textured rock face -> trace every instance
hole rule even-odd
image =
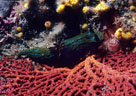
[[[6,14],[9,10],[11,5],[14,1],[15,0],[0,0],[0,17],[2,17],[6,15]]]
[[[0,95],[5,96],[14,96],[12,95],[21,96],[135,96],[136,94],[136,73],[134,69],[136,68],[136,60],[135,62],[136,53],[130,53],[126,55],[121,51],[115,54],[111,55],[108,56],[103,59],[99,59],[97,61],[93,56],[89,57],[84,61],[79,64],[72,69],[66,68],[58,68],[50,67],[46,65],[39,65],[34,63],[30,60],[29,59],[21,60],[15,60],[12,58],[5,58],[4,61],[0,62]],[[100,63],[101,60],[104,63]],[[113,64],[114,66],[111,65]]]

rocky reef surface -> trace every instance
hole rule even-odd
[[[4,56],[13,56],[18,57],[18,55],[21,51],[34,48],[53,48],[58,50],[62,49],[61,42],[68,39],[72,38],[76,36],[82,37],[86,32],[90,32],[95,35],[91,37],[96,39],[96,45],[87,44],[90,46],[95,46],[95,49],[102,50],[108,53],[113,53],[117,51],[121,48],[127,51],[135,51],[135,41],[136,43],[135,37],[136,27],[135,29],[136,22],[136,18],[135,14],[136,10],[135,5],[136,4],[135,0],[96,0],[92,1],[88,0],[51,0],[53,1],[47,0],[21,0],[13,1],[15,0],[10,1],[6,0],[7,1],[1,1],[1,8],[1,23],[0,46],[1,44],[0,51],[0,56],[1,60]],[[96,50],[90,50],[86,53],[87,57],[91,52],[91,54]],[[99,31],[99,34],[95,34],[95,32],[95,31]],[[61,52],[57,51],[59,54],[63,54]],[[98,37],[103,36],[103,39]],[[87,41],[82,41],[83,44]],[[85,58],[85,55],[80,57]],[[99,40],[98,42],[97,36]],[[81,40],[77,41],[78,42]],[[28,54],[23,54],[26,55]]]

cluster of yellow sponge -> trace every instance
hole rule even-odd
[[[128,40],[132,38],[133,37],[131,32],[124,32],[122,28],[118,28],[115,33],[115,37],[118,39],[122,39],[120,38]]]
[[[62,13],[64,10],[66,5],[67,6],[74,8],[77,8],[79,5],[79,1],[81,0],[65,0],[63,4],[58,5],[57,10],[55,10],[59,13]],[[104,1],[101,1],[94,9],[96,13],[97,11],[97,13],[106,11],[110,9],[110,5]],[[82,13],[87,13],[89,10],[89,6],[84,6],[82,10],[84,12]],[[89,0],[84,0],[85,3],[89,3]]]
[[[94,9],[95,11],[99,13],[99,12],[103,12],[109,10],[110,8],[110,7],[105,1],[101,1]]]
[[[79,4],[79,0],[69,0],[69,5],[71,5],[71,7],[78,6]]]
[[[17,32],[19,32],[17,35],[17,37],[21,38],[23,36],[23,32],[20,31],[22,31],[22,27],[18,26],[16,29]]]
[[[100,12],[104,12],[110,9],[110,5],[104,1],[102,1],[94,8],[93,8],[94,12],[98,13],[99,15]],[[84,14],[85,13],[86,14],[87,13],[91,10],[89,9],[93,7],[86,6],[84,6],[82,10]]]
[[[67,6],[74,8],[78,7],[79,3],[79,0],[67,0],[63,3],[65,4],[61,4],[58,6],[56,11],[59,13],[62,13],[64,10],[66,5]]]

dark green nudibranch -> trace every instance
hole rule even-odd
[[[95,31],[95,34],[91,32],[87,32],[74,37],[63,41],[60,43],[60,46],[66,48],[70,48],[72,50],[73,48],[73,52],[75,50],[83,47],[83,48],[91,46],[92,47],[90,44],[94,42],[101,42],[99,41],[103,40],[103,36],[99,31]]]
[[[18,54],[18,58],[19,57],[23,55],[28,57],[32,59],[36,59],[43,60],[49,62],[53,60],[54,58],[55,60],[55,56],[56,57],[58,53],[56,52],[59,52],[54,49],[56,48],[49,48],[37,47],[35,48],[27,49],[22,51]]]
[[[74,37],[63,41],[60,43],[60,45],[61,49],[60,47],[61,58],[65,59],[69,59],[69,60],[73,58],[80,58],[86,54],[90,51],[92,50],[92,51],[96,49],[100,44],[103,39],[103,37],[102,33],[101,33],[98,31],[94,31],[94,33],[90,32],[87,32]]]
[[[98,31],[93,31],[95,32],[89,32],[83,33],[74,37],[65,40],[60,42],[59,47],[55,48],[56,47],[50,48],[38,47],[30,49],[28,49],[21,51],[18,55],[19,57],[23,55],[25,55],[30,58],[34,59],[43,60],[49,62],[53,60],[60,60],[65,59],[70,60],[74,58],[79,58],[86,54],[89,50],[93,50],[97,48],[100,44],[103,39],[103,37],[102,33]]]

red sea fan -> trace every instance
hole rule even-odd
[[[126,53],[122,51],[119,51],[113,54],[108,55],[101,59],[100,62],[110,67],[113,67],[111,68],[120,72],[123,72],[135,69],[136,67],[136,53],[133,53],[131,52],[127,54]]]
[[[32,63],[32,61],[28,59],[20,60],[15,60],[12,58],[5,58],[3,62],[0,62],[0,95],[5,96],[136,96],[136,77],[134,71],[135,70],[121,72],[117,70],[113,70],[113,68],[97,61],[97,59],[96,61],[92,55],[91,57],[89,57],[84,61],[79,64],[72,69],[64,68],[54,68],[44,65],[39,65]]]
[[[23,60],[15,60],[12,58],[5,58],[3,62],[0,62],[0,95],[5,96],[47,96],[58,86],[64,82],[70,70],[66,68],[57,68],[55,69],[51,67],[45,65],[41,66],[34,64],[31,60],[27,59]]]
[[[136,96],[136,88],[135,90],[136,84],[136,78],[130,77],[129,75],[123,74],[105,65],[98,62],[92,57],[88,57],[87,59],[78,65],[74,68],[72,69],[64,83],[57,87],[53,93],[52,92],[51,96]]]

